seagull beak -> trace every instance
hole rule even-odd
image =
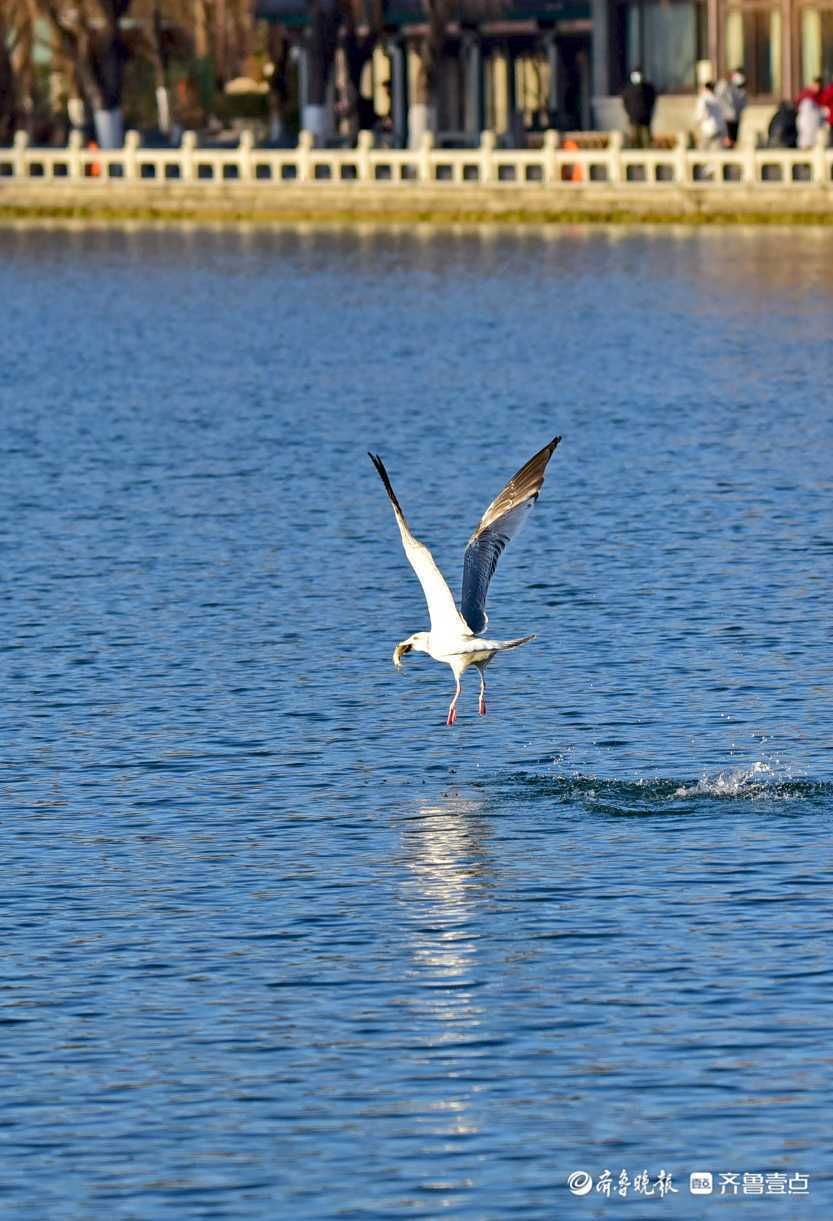
[[[406,654],[412,651],[412,645],[407,642],[403,642],[397,645],[393,653],[393,663],[397,669],[401,668],[401,657]]]

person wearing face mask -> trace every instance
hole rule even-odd
[[[733,148],[737,143],[740,124],[743,112],[747,104],[746,77],[742,68],[736,68],[731,74],[728,81],[722,79],[717,85],[715,93],[722,107],[726,124],[728,144]]]
[[[637,67],[630,72],[628,83],[622,93],[622,99],[629,126],[629,141],[632,147],[647,148],[652,144],[651,125],[656,99],[656,91],[652,83],[645,79],[641,68]]]

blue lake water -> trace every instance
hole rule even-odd
[[[741,1215],[755,1198],[766,1217],[833,1216],[831,1030],[833,581],[833,233],[809,230],[562,229],[551,233],[40,228],[0,230],[2,721],[0,930],[0,1215],[33,1218],[600,1217]],[[394,672],[393,645],[429,623],[368,449],[382,453],[415,533],[429,543],[457,593],[465,540],[504,481],[556,432],[564,435],[525,533],[504,554],[491,588],[489,634],[538,638],[490,666],[488,717],[477,716],[477,675],[466,676],[456,727],[444,725],[453,683],[449,669],[413,654]],[[690,1194],[690,1172],[712,1172],[712,1196]],[[582,1170],[593,1180],[587,1195],[570,1194],[567,1177]],[[661,1170],[676,1190],[659,1197]]]

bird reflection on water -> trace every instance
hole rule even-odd
[[[455,793],[419,807],[401,827],[401,875],[397,890],[398,910],[409,946],[412,966],[409,974],[405,1024],[409,1026],[414,1086],[424,1104],[430,1094],[425,1134],[452,1141],[478,1134],[481,1127],[476,1100],[479,1084],[489,1072],[485,1062],[493,1041],[483,1039],[484,1009],[479,997],[485,974],[480,952],[480,909],[492,890],[493,868],[489,852],[490,826],[483,816],[483,801]]]

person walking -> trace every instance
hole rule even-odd
[[[797,108],[800,104],[806,97],[820,103],[823,91],[823,77],[817,76],[799,92],[795,102]]]
[[[622,99],[629,126],[629,142],[632,147],[641,148],[650,148],[652,141],[651,127],[656,100],[656,90],[652,83],[645,79],[641,67],[636,67],[630,73],[628,83],[622,93]]]
[[[695,105],[694,120],[697,133],[699,148],[703,150],[717,149],[725,146],[728,137],[726,121],[723,106],[716,95],[714,82],[708,81],[702,86]]]
[[[741,119],[747,104],[746,77],[742,68],[736,68],[731,74],[728,80],[721,80],[716,87],[715,93],[722,106],[726,125],[729,145],[733,147],[737,144]]]
[[[817,77],[813,82],[799,93],[797,100],[797,148],[805,150],[815,147],[822,127],[826,120],[826,112],[821,105],[823,78]]]
[[[768,134],[767,147],[774,148],[795,148],[797,141],[797,114],[796,107],[789,101],[784,98],[779,105],[768,126]]]
[[[833,81],[832,81],[822,88],[818,100],[826,119],[829,124],[833,124]]]

